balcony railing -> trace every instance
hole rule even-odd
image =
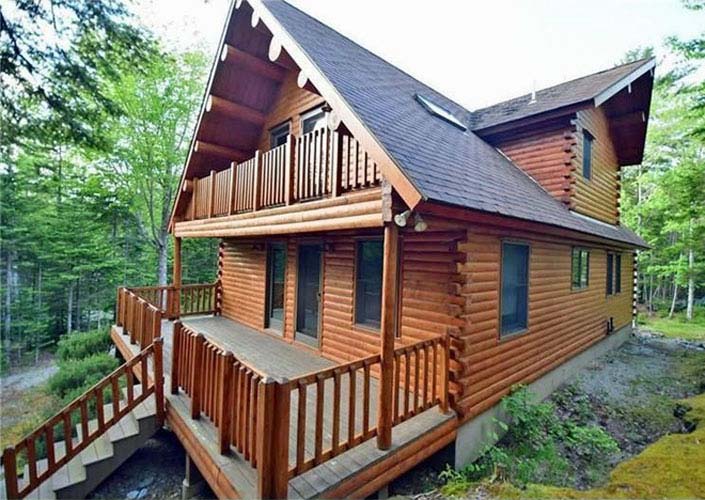
[[[213,171],[206,177],[191,179],[186,187],[192,194],[185,216],[185,220],[192,220],[218,217],[263,209],[332,196],[337,196],[346,192],[378,185],[381,178],[378,166],[352,137],[321,128],[296,139],[290,135],[286,143],[264,153],[257,151],[253,158],[239,164],[233,163],[230,168],[219,172]]]

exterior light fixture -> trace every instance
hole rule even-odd
[[[427,230],[428,226],[428,225],[422,218],[420,214],[416,214],[414,218],[414,230],[417,232],[423,232]]]
[[[398,227],[406,227],[408,220],[411,215],[411,210],[407,210],[403,212],[394,216],[394,221]]]

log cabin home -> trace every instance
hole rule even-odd
[[[458,467],[478,456],[500,399],[520,382],[546,394],[575,366],[627,338],[634,315],[635,254],[646,243],[620,222],[620,171],[642,161],[655,66],[653,59],[635,61],[471,112],[287,3],[279,0],[236,0],[229,10],[175,202],[170,227],[174,240],[173,284],[165,287],[120,288],[112,337],[128,363],[66,411],[81,413],[77,433],[64,412],[4,455],[9,497],[30,495],[47,478],[97,446],[102,434],[154,394],[156,426],[165,421],[185,447],[192,472],[199,471],[218,497],[366,497],[440,450],[450,450]],[[220,238],[217,283],[182,284],[181,243],[184,238]],[[76,437],[40,463],[34,439],[54,442],[54,425]],[[28,459],[24,474],[7,474],[8,464],[23,452]],[[95,408],[102,409],[104,389],[112,394],[112,403],[94,416],[86,400],[98,397]],[[48,493],[59,497],[80,491],[55,487]]]

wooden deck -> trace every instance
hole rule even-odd
[[[322,496],[342,496],[360,492],[374,493],[371,484],[378,488],[455,439],[455,412],[443,413],[433,407],[395,426],[392,433],[392,448],[379,451],[374,438],[352,446],[348,450],[292,478],[289,482],[289,498],[307,498]],[[289,380],[337,365],[333,362],[320,356],[310,349],[293,344],[222,317],[205,316],[183,319],[185,326],[204,335],[209,341],[234,354],[240,359],[271,378]],[[210,472],[202,470],[206,477],[217,477],[222,484],[220,491],[214,487],[219,496],[231,496],[235,491],[239,497],[257,497],[257,470],[235,449],[225,456],[218,453],[218,429],[206,418],[192,419],[190,415],[190,398],[182,392],[177,395],[167,394],[167,419],[192,457],[199,453],[203,456],[198,468],[210,468]],[[311,461],[315,453],[315,421],[316,407],[315,384],[307,387],[305,412],[299,412],[299,396],[294,390],[291,400],[289,444],[289,466],[296,464],[297,444],[296,418],[302,413],[306,415],[304,458]],[[349,383],[340,384],[340,415],[339,440],[344,443],[349,437],[362,433],[363,383],[358,373],[354,402],[348,394]],[[334,388],[332,378],[324,381],[323,441],[330,445],[334,433],[331,408]],[[162,328],[166,377],[171,373],[173,323],[164,320]],[[369,390],[369,404],[370,422],[377,422],[377,378],[371,378]],[[355,406],[354,425],[348,425],[349,405],[352,401]],[[123,341],[122,353],[126,348],[136,353],[137,347]],[[116,326],[115,336],[126,338]],[[364,479],[373,469],[378,471]],[[404,396],[400,393],[400,408]]]

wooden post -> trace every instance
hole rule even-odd
[[[253,211],[257,211],[260,207],[261,193],[261,173],[262,155],[260,150],[256,150],[254,157],[254,172],[253,195]]]
[[[391,439],[393,419],[393,365],[396,317],[396,304],[398,280],[398,227],[393,223],[386,223],[384,230],[383,272],[382,286],[381,333],[380,331],[381,343],[380,352],[381,358],[378,408],[377,439],[378,448],[385,450],[391,448]]]
[[[331,197],[338,197],[341,193],[342,161],[342,154],[343,150],[342,145],[342,134],[334,130],[331,134],[331,159],[332,163],[331,186]]]
[[[294,199],[294,187],[295,167],[296,169],[294,152],[295,146],[295,140],[293,135],[289,134],[287,137],[286,147],[285,170],[285,204],[290,205]]]
[[[178,318],[180,315],[180,291],[182,284],[182,238],[178,237],[174,237],[173,241],[174,245],[173,266],[172,288],[167,289],[167,294],[168,314],[169,318]]]
[[[219,360],[223,363],[222,370],[222,379],[219,397],[220,401],[219,406],[220,416],[219,420],[220,424],[218,428],[219,436],[219,448],[221,454],[226,454],[230,449],[231,427],[231,416],[233,403],[231,399],[232,395],[232,384],[234,356],[232,352],[226,352],[224,356],[219,356]]]
[[[443,413],[447,413],[449,408],[449,380],[450,358],[450,336],[446,333],[442,339],[442,347],[440,373],[441,378],[440,399],[440,409]]]
[[[192,390],[191,401],[191,417],[194,419],[199,419],[201,412],[201,390],[202,388],[201,379],[203,368],[203,364],[202,362],[205,338],[202,334],[198,334],[195,340],[196,340],[194,348],[194,361],[192,365],[192,371],[191,386]]]
[[[157,424],[160,426],[164,423],[165,410],[164,391],[163,360],[163,338],[160,337],[153,340],[154,360],[154,380]]]
[[[16,454],[14,446],[10,446],[5,449],[2,457],[2,461],[4,469],[5,483],[6,497],[10,500],[15,500],[20,498],[18,489],[17,469]]]
[[[212,218],[214,216],[215,180],[215,171],[211,169],[209,179],[209,188],[208,211],[208,218]]]
[[[170,386],[171,394],[178,394],[178,384],[181,370],[180,361],[183,341],[182,340],[182,324],[180,320],[176,320],[173,325],[172,355],[171,372],[171,379]]]
[[[191,212],[191,216],[190,220],[196,220],[198,211],[197,210],[197,204],[198,200],[197,198],[198,188],[198,184],[199,178],[193,178],[193,188],[192,197]]]
[[[228,203],[228,214],[231,215],[234,213],[235,199],[235,193],[237,177],[237,162],[231,162],[230,171],[230,185]]]
[[[118,287],[117,292],[116,304],[115,313],[115,324],[118,326],[122,326],[120,317],[121,305],[121,287]]]
[[[277,382],[269,377],[260,381],[258,388],[257,429],[256,435],[258,440],[256,448],[258,476],[257,489],[259,498],[286,498],[288,493],[288,470],[290,399],[290,389],[288,381]]]

